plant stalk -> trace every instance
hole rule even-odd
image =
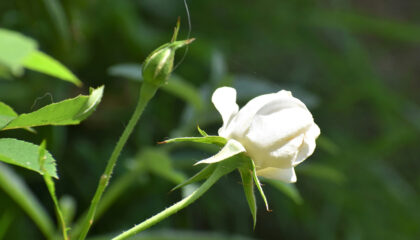
[[[220,177],[225,174],[217,169],[216,169],[210,177],[197,189],[191,194],[175,204],[159,213],[153,216],[139,224],[117,236],[111,239],[114,240],[121,240],[126,239],[158,223],[168,217],[176,213],[182,209],[186,207],[192,203],[204,194]]]
[[[124,130],[115,147],[108,162],[104,172],[101,176],[94,196],[91,203],[87,216],[83,225],[81,233],[78,239],[83,240],[86,238],[88,232],[94,221],[95,213],[102,196],[110,180],[112,173],[117,161],[120,154],[128,139],[141,116],[144,110],[148,103],[155,94],[158,88],[155,86],[146,82],[143,82],[141,87],[139,99],[135,110],[127,126]]]

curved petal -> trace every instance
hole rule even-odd
[[[314,123],[313,124],[309,130],[305,133],[305,136],[302,145],[299,149],[299,152],[294,162],[293,161],[293,166],[295,166],[299,164],[313,154],[314,151],[316,146],[316,139],[320,134],[320,130],[318,126]]]
[[[267,115],[258,113],[254,118],[252,123],[246,136],[245,136],[249,141],[254,143],[257,147],[266,149],[284,145],[292,139],[306,132],[310,128],[313,123],[313,118],[309,111],[301,108],[292,108],[280,109],[279,111],[268,114]],[[299,147],[302,142],[300,142],[298,146]]]
[[[247,131],[252,122],[255,115],[263,106],[268,104],[275,99],[275,93],[267,94],[256,97],[251,100],[243,107],[240,110],[232,120],[231,124],[232,126],[228,128],[229,133],[228,134],[230,137],[241,138]]]
[[[304,134],[303,134],[291,139],[283,145],[276,146],[276,149],[262,148],[255,144],[248,141],[241,141],[251,159],[253,159],[257,168],[275,167],[276,168],[291,168],[296,160],[298,154],[298,150],[301,146],[304,139]]]
[[[291,168],[281,169],[283,168],[276,168],[268,167],[268,168],[257,170],[257,175],[260,176],[267,178],[284,181],[284,182],[293,183],[297,181],[297,178],[293,167]]]
[[[227,126],[233,117],[238,112],[239,108],[237,104],[236,103],[236,91],[234,88],[228,87],[223,87],[216,89],[212,96],[212,101],[214,105],[218,111],[221,115],[223,120],[223,124],[221,128],[219,130],[219,135],[223,137],[227,137],[224,133]]]

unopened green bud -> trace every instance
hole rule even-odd
[[[158,48],[149,55],[146,59],[142,67],[142,71],[143,81],[152,84],[157,87],[159,87],[166,83],[173,69],[174,58],[176,50],[191,43],[195,39],[187,39],[189,40],[178,41],[174,41],[163,45]]]

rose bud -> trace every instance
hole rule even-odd
[[[149,55],[146,59],[142,66],[142,75],[144,81],[153,85],[159,87],[165,84],[171,73],[173,69],[173,65],[175,53],[176,50],[191,43],[195,39],[188,39],[181,41],[174,41],[163,45],[158,48]]]

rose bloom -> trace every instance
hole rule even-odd
[[[229,139],[233,139],[239,142],[245,149],[247,155],[254,161],[258,176],[289,182],[296,182],[296,176],[294,168],[296,166],[307,158],[314,152],[316,145],[315,140],[320,134],[320,129],[314,122],[312,115],[303,102],[292,96],[291,92],[283,90],[276,93],[262,95],[252,99],[240,110],[236,102],[236,89],[228,87],[222,87],[213,92],[212,101],[218,111],[221,115],[224,123],[218,132],[219,136]]]

